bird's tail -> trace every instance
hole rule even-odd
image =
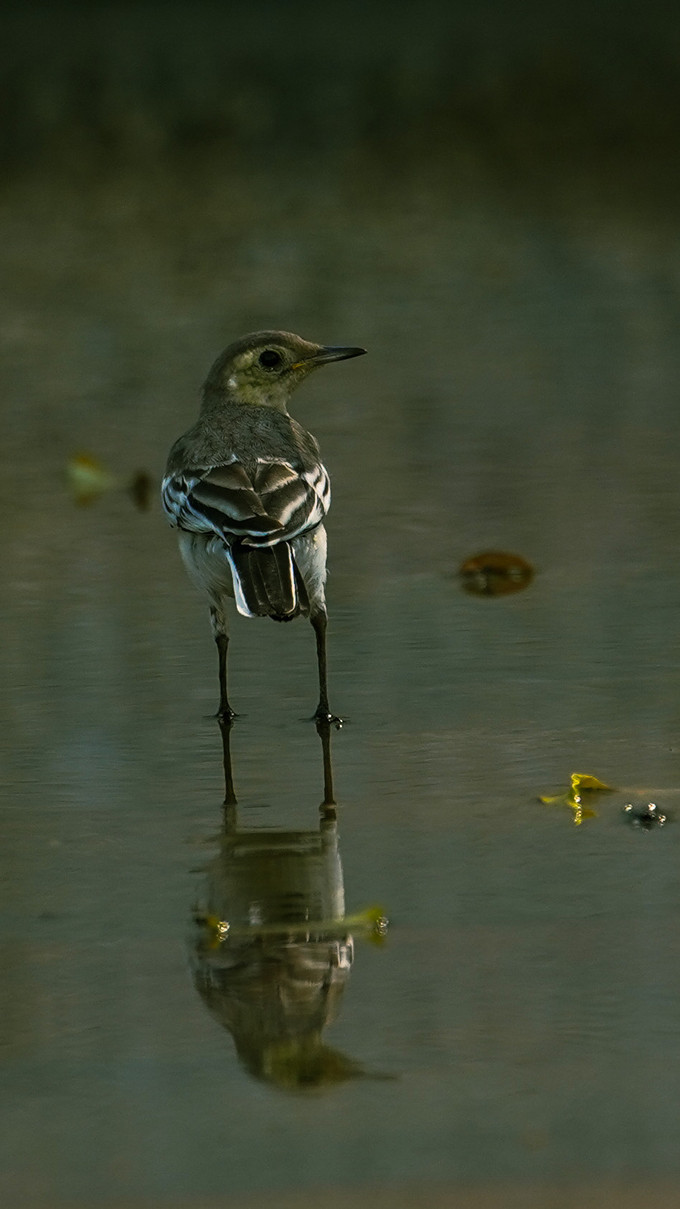
[[[303,604],[300,598],[299,583],[289,542],[281,541],[272,546],[262,547],[247,546],[237,541],[227,551],[232,572],[235,598],[238,611],[246,616],[267,616],[280,621],[293,620],[301,611]]]

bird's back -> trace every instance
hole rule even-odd
[[[218,568],[211,570],[212,561],[229,562],[237,609],[246,616],[290,620],[308,609],[308,600],[303,581],[296,565],[291,540],[302,532],[317,527],[327,510],[329,499],[328,479],[315,438],[292,418],[271,408],[246,406],[222,399],[213,409],[208,400],[197,423],[174,444],[169,456],[164,489],[164,503],[171,520],[181,529],[201,535],[198,548],[193,541],[183,546],[185,560],[189,559],[195,579],[218,583],[222,577]]]
[[[242,463],[248,474],[254,474],[258,464],[267,461],[294,461],[302,470],[310,470],[318,463],[320,456],[319,447],[314,437],[292,417],[267,407],[257,408],[221,399],[212,408],[207,400],[197,422],[175,442],[169,454],[166,476],[177,472],[219,466],[235,459]]]

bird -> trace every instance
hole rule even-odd
[[[343,722],[329,710],[326,648],[327,612],[325,595],[327,540],[323,522],[330,506],[330,481],[315,437],[287,413],[291,393],[315,368],[365,354],[365,348],[318,345],[286,331],[267,330],[250,333],[231,344],[217,357],[204,382],[199,420],[172,445],[162,485],[162,503],[170,524],[177,529],[181,556],[190,578],[207,595],[219,666],[219,704],[217,717],[228,724],[236,716],[228,697],[227,655],[229,643],[228,600],[233,597],[238,613],[249,618],[268,617],[283,623],[307,615],[315,632],[320,699],[314,717],[318,725]]]

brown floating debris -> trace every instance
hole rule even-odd
[[[139,511],[148,511],[150,507],[152,498],[156,485],[152,476],[144,470],[138,470],[134,474],[128,488],[128,492]]]
[[[496,596],[508,594],[523,590],[530,584],[534,576],[534,570],[530,563],[521,556],[514,553],[503,551],[486,551],[467,559],[460,565],[459,572],[464,590],[472,594],[483,596]]]

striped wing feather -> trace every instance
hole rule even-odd
[[[246,545],[267,546],[290,539],[320,523],[327,511],[330,499],[329,479],[321,463],[310,470],[298,470],[290,463],[275,461],[258,461],[254,474],[250,476],[241,462],[234,461],[229,464],[183,475],[175,474],[165,480],[163,492],[164,505],[173,523],[181,528],[197,532],[215,532],[226,539],[240,537]]]

